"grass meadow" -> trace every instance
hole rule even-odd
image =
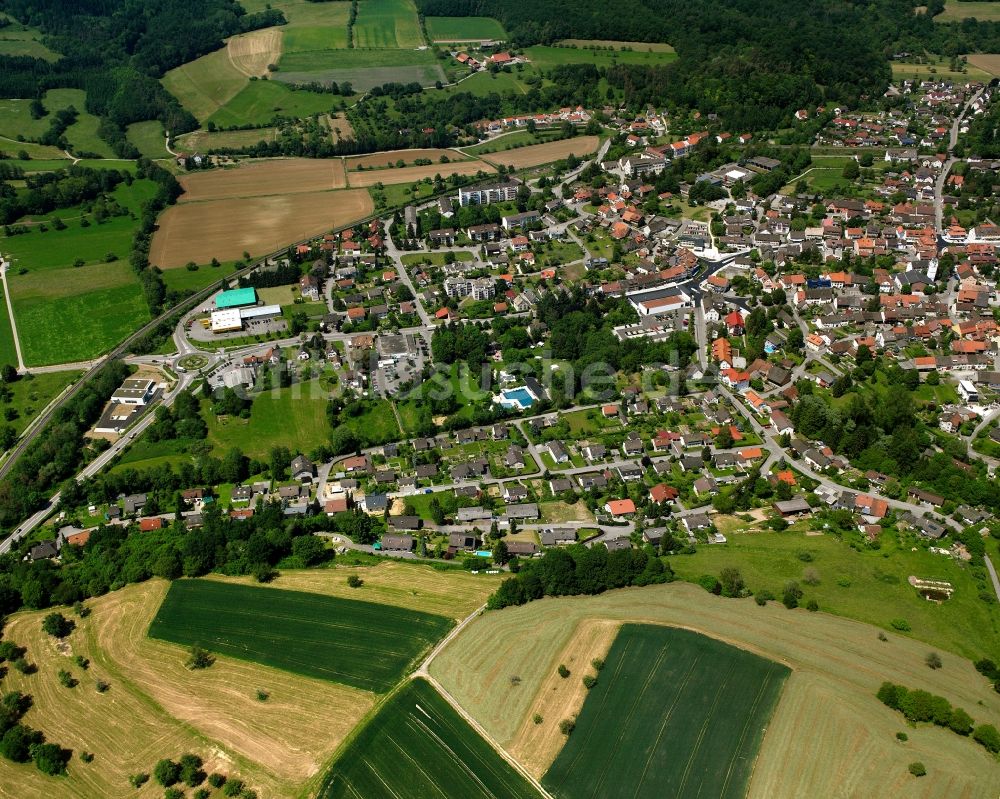
[[[313,678],[335,682],[368,691],[383,692],[390,690],[425,651],[445,634],[453,622],[444,617],[379,604],[312,593],[263,588],[211,580],[174,581],[149,629],[150,637],[187,646],[197,644],[217,654],[258,663]]]
[[[127,137],[130,142],[135,145],[142,155],[154,159],[160,159],[170,157],[166,149],[163,124],[157,119],[130,124],[127,130]]]
[[[18,362],[17,359],[13,333],[7,308],[3,288],[0,284],[0,365],[9,364],[16,367]]]
[[[970,17],[982,21],[995,22],[1000,21],[1000,6],[995,2],[981,2],[961,0],[946,0],[944,12],[935,16],[934,20],[939,22],[960,21]]]
[[[593,688],[589,691],[573,732],[541,783],[556,797],[607,799],[672,796],[681,799],[708,795],[722,799],[743,799],[761,737],[778,699],[789,668],[691,631],[647,625],[623,625]]]
[[[507,35],[502,25],[498,20],[488,17],[427,17],[425,21],[428,34],[433,42],[458,42],[488,40],[505,40]]]
[[[419,47],[425,44],[417,18],[417,12],[413,0],[366,0],[359,4],[358,15],[353,31],[355,48],[410,49]]]
[[[11,20],[12,24],[0,29],[0,55],[11,56],[24,56],[41,59],[51,62],[58,60],[60,55],[46,47],[41,41],[42,34],[37,30],[20,24],[7,15],[2,13],[2,17]]]
[[[69,385],[82,375],[80,371],[61,371],[59,372],[30,374],[9,385],[11,392],[11,398],[9,402],[0,403],[0,407],[5,411],[10,408],[17,412],[17,416],[7,423],[20,433],[26,428],[40,411]],[[17,363],[12,360],[3,363]]]
[[[248,83],[224,104],[217,107],[204,121],[211,121],[221,128],[248,125],[266,125],[278,117],[300,118],[330,111],[338,99],[328,94],[302,90],[293,90],[278,80],[255,80]]]
[[[389,796],[399,799],[419,799],[434,796],[468,799],[533,799],[539,795],[531,784],[503,759],[452,708],[426,680],[418,679],[408,683],[386,703],[349,744],[327,773],[319,793],[320,799]]]
[[[89,359],[101,354],[149,319],[148,309],[137,279],[127,260],[136,223],[129,215],[111,217],[101,225],[91,220],[89,227],[80,227],[80,219],[86,214],[82,206],[61,210],[52,215],[64,220],[66,229],[42,232],[39,225],[26,234],[0,238],[0,249],[13,259],[14,268],[7,276],[24,357],[27,365],[42,365]],[[142,202],[152,197],[155,190],[153,182],[140,180],[128,185],[120,184],[111,195],[124,207],[137,215]],[[76,258],[85,261],[82,267],[72,266]],[[117,260],[108,260],[110,254],[117,256]]]

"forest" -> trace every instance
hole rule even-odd
[[[1000,42],[1000,25],[967,20],[960,23],[935,23],[932,16],[944,8],[933,6],[924,14],[913,14],[913,4],[904,0],[884,0],[878,3],[820,0],[791,4],[778,0],[631,0],[615,5],[613,13],[599,0],[417,0],[418,9],[425,15],[485,15],[501,20],[516,46],[555,42],[563,38],[606,39],[671,43],[680,59],[665,66],[620,65],[601,71],[611,86],[622,91],[630,108],[653,103],[717,114],[729,128],[753,130],[778,127],[798,109],[835,101],[853,106],[882,94],[891,77],[887,57],[898,50],[941,52],[948,55],[973,51],[997,52]],[[597,85],[587,81],[578,85],[585,91]]]

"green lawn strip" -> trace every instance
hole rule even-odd
[[[267,665],[309,677],[331,681],[374,692],[389,691],[430,647],[444,635],[454,622],[443,617],[380,604],[281,589],[263,588],[209,580],[181,580],[173,583],[149,629],[149,636],[184,645],[199,645],[217,654]]]
[[[541,782],[554,796],[581,799],[604,797],[683,797],[710,796],[725,799],[743,797],[760,740],[789,670],[782,665],[699,634],[675,628],[628,624],[621,629],[577,719],[576,728]]]
[[[459,797],[463,799],[533,799],[539,795],[528,781],[504,760],[451,707],[427,681],[419,679],[408,683],[390,698],[355,736],[326,774],[318,796],[322,798],[391,796],[395,799],[420,799],[433,796]]]
[[[16,367],[18,363],[17,358],[14,336],[6,303],[2,285],[0,285],[0,365],[9,364]]]
[[[805,594],[801,604],[815,598],[822,610],[888,629],[893,619],[904,619],[911,625],[913,637],[973,659],[997,652],[995,632],[1000,626],[1000,610],[980,600],[978,587],[966,564],[910,546],[888,530],[880,536],[880,549],[859,551],[831,534],[805,536],[800,525],[781,533],[763,531],[729,536],[727,545],[716,547],[699,547],[695,555],[670,557],[670,564],[681,579],[692,581],[705,574],[718,575],[723,567],[738,567],[751,591],[769,590],[780,597],[787,581],[797,581]],[[906,582],[911,574],[924,579],[948,580],[956,589],[951,598],[939,604],[926,601]],[[807,568],[820,580],[817,585],[806,584],[803,579]],[[812,560],[804,563],[799,554],[808,552]]]

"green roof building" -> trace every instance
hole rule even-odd
[[[225,309],[242,307],[256,304],[257,300],[256,292],[253,287],[248,287],[231,290],[222,291],[216,296],[215,303],[217,309]]]

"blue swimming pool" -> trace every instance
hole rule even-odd
[[[515,403],[524,408],[530,407],[536,400],[529,391],[524,387],[517,387],[519,388],[508,389],[501,392],[503,397],[512,403]]]

